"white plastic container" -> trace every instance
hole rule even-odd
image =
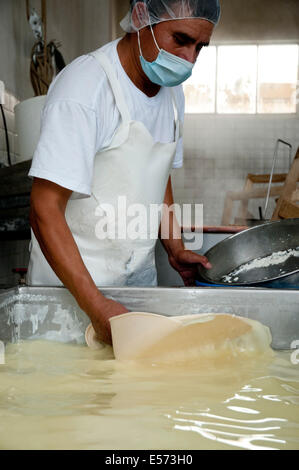
[[[47,96],[43,95],[43,96],[34,97],[24,101],[15,106],[15,117],[17,137],[17,163],[32,159],[34,153],[36,149],[39,140],[41,123],[41,117]]]

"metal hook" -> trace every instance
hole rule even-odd
[[[273,179],[274,171],[278,154],[279,145],[280,143],[288,147],[289,147],[289,169],[291,168],[292,160],[292,145],[289,143],[281,139],[278,139],[276,143],[276,147],[275,148],[273,161],[271,173],[269,183],[266,201],[265,203],[264,214],[264,220],[266,220],[266,215],[268,207],[270,196],[271,188]]]

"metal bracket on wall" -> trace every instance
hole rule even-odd
[[[264,209],[263,218],[265,221],[266,219],[267,211],[269,203],[271,188],[272,185],[274,172],[278,155],[279,145],[282,144],[288,147],[289,149],[289,170],[290,170],[292,163],[292,145],[289,143],[281,139],[278,139],[276,143],[273,160],[272,168],[269,183],[267,195]]]

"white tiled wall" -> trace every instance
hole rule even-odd
[[[5,101],[3,105],[8,130],[9,138],[10,152],[11,158],[13,165],[16,161],[16,140],[15,123],[15,119],[14,108],[19,101],[14,95],[7,91],[5,93]],[[6,141],[2,116],[2,113],[0,116],[0,162],[7,166],[8,164],[6,145]]]
[[[173,180],[175,199],[177,203],[204,203],[204,224],[209,225],[219,225],[222,218],[224,198],[227,191],[237,191],[243,189],[246,177],[249,172],[259,174],[270,173],[276,142],[279,138],[285,140],[293,145],[292,158],[293,158],[299,145],[299,120],[298,115],[291,116],[281,115],[270,116],[188,115],[185,118],[184,141],[184,169],[173,171]],[[289,154],[285,147],[281,147],[275,172],[288,172]],[[255,217],[258,217],[258,205],[264,206],[265,201],[257,200],[255,204],[251,203],[249,207]],[[274,208],[274,200],[269,207],[269,216]]]

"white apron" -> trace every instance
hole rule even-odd
[[[69,200],[66,210],[66,219],[80,252],[86,267],[98,287],[149,286],[157,286],[157,276],[155,262],[155,247],[158,236],[159,223],[149,222],[149,210],[151,204],[163,204],[167,184],[176,150],[177,142],[181,134],[181,127],[178,117],[174,94],[171,90],[175,112],[174,142],[166,144],[156,143],[142,122],[132,121],[119,83],[112,66],[104,52],[98,51],[92,54],[99,62],[108,77],[121,118],[121,123],[115,134],[109,147],[98,152],[95,157],[92,197],[85,199]],[[118,214],[119,195],[126,203],[127,209],[131,206],[130,218],[124,220],[129,222],[135,214],[131,204],[142,204],[146,208],[147,222],[142,228],[144,234],[137,240],[127,239],[99,239],[97,228],[103,214],[109,215],[104,204],[109,204],[115,209],[115,213],[122,217],[126,214]],[[45,258],[32,231],[31,251],[27,279],[27,284],[35,286],[62,286],[61,282],[52,269]],[[116,224],[116,229],[124,229],[124,221]]]

